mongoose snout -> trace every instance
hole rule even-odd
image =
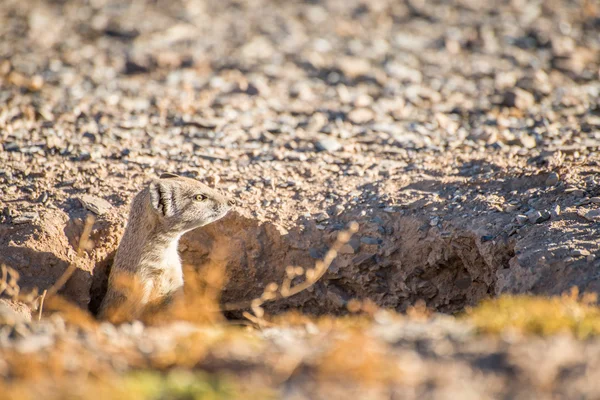
[[[109,278],[108,289],[99,311],[99,317],[108,318],[116,322],[111,316],[115,310],[133,298],[126,288],[118,281],[125,277],[140,284],[143,292],[141,296],[137,296],[134,305],[128,304],[128,309],[127,318],[136,318],[149,302],[156,303],[167,299],[183,287],[183,272],[177,249],[179,239],[184,233],[220,219],[236,204],[234,200],[196,180],[171,174],[165,174],[149,183],[133,200],[127,225],[116,254]]]

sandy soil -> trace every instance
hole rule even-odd
[[[312,314],[346,314],[350,299],[368,300],[385,309],[403,312],[420,301],[439,313],[454,314],[483,299],[507,293],[561,294],[575,285],[582,292],[600,292],[600,189],[598,185],[600,134],[600,6],[594,1],[423,1],[196,1],[3,1],[0,6],[0,262],[18,270],[21,289],[48,289],[73,262],[78,269],[60,293],[84,309],[95,311],[104,293],[107,273],[128,213],[127,203],[148,180],[165,171],[197,178],[234,196],[240,204],[226,219],[184,236],[180,249],[184,261],[198,270],[211,263],[224,264],[229,278],[222,295],[225,303],[258,297],[269,282],[282,282],[286,266],[312,267],[351,220],[361,227],[315,287],[291,298],[267,305],[269,315],[293,309]],[[525,339],[523,344],[475,338],[448,351],[451,365],[462,365],[475,397],[525,398],[542,387],[559,397],[577,392],[592,399],[597,390],[582,383],[567,391],[527,376],[514,387],[504,387],[518,372],[505,355],[527,350],[539,355],[566,343],[579,355],[574,362],[590,371],[599,342],[583,343],[567,338]],[[450,395],[468,389],[441,385],[426,393],[426,378],[406,383],[417,391],[397,398]],[[97,217],[91,238],[95,246],[78,259],[76,250],[86,214]],[[290,384],[289,398],[316,398],[300,380]],[[484,351],[487,362],[464,361],[464,353]],[[485,369],[493,370],[493,389],[488,386]],[[515,362],[521,369],[534,358]],[[396,396],[377,392],[373,398]],[[404,347],[419,347],[415,340]]]

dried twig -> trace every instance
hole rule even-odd
[[[337,256],[340,249],[351,239],[352,235],[358,231],[358,223],[350,222],[348,229],[339,233],[336,241],[326,254],[323,260],[317,261],[314,268],[306,271],[300,267],[290,267],[286,268],[286,276],[281,286],[273,282],[268,284],[260,297],[250,301],[226,304],[221,307],[221,311],[232,311],[250,308],[256,317],[250,318],[248,312],[243,315],[260,326],[265,324],[263,322],[264,311],[262,305],[267,302],[289,297],[293,296],[301,292],[314,285],[325,273],[333,261]],[[297,277],[304,275],[307,277],[304,281],[292,287],[292,280]]]
[[[47,293],[47,289],[46,291],[45,289],[40,297],[40,303],[38,313],[38,321],[41,320],[43,307],[45,298]]]

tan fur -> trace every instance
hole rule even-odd
[[[231,208],[234,202],[218,192],[195,180],[171,174],[163,174],[160,178],[149,183],[133,200],[127,225],[116,255],[109,278],[108,289],[99,311],[99,317],[117,322],[121,320],[139,318],[147,307],[162,304],[183,290],[183,279],[182,266],[177,250],[179,238],[186,232],[205,225],[222,218]]]

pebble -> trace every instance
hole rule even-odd
[[[43,204],[47,202],[49,197],[49,196],[48,192],[44,192],[39,196],[37,201]]]
[[[546,210],[540,211],[534,210],[527,213],[526,214],[527,217],[531,223],[533,223],[538,224],[546,221],[550,219],[551,217],[550,213]]]
[[[582,197],[584,196],[586,192],[583,190],[576,187],[570,187],[565,189],[564,193],[573,195],[577,197]]]
[[[78,161],[87,161],[91,160],[92,156],[91,156],[90,152],[86,151],[82,151],[77,158]]]
[[[101,198],[95,196],[89,195],[83,195],[78,199],[82,206],[86,209],[97,215],[101,215],[105,214],[113,208],[111,204],[107,201]]]
[[[330,137],[325,137],[327,138],[320,139],[316,144],[316,148],[318,151],[335,152],[339,151],[342,147],[341,143],[335,139]]]
[[[536,148],[537,144],[537,143],[534,137],[526,134],[522,134],[519,139],[524,148],[531,149]]]
[[[345,207],[342,205],[339,204],[334,207],[335,211],[335,215],[338,216],[345,210]]]
[[[527,216],[523,215],[518,215],[515,217],[515,221],[520,225],[524,225],[528,222],[529,218]]]
[[[572,256],[578,257],[581,256],[588,256],[591,254],[588,250],[584,249],[573,249],[570,254]]]
[[[4,151],[10,152],[11,151],[18,151],[19,149],[19,145],[15,142],[8,142],[3,145]]]
[[[554,172],[553,172],[551,173],[550,173],[545,182],[546,186],[554,186],[558,183],[560,179],[558,174]]]
[[[357,108],[353,110],[348,114],[348,119],[353,123],[358,125],[367,123],[373,120],[374,116],[373,111],[367,108]]]
[[[535,97],[531,93],[519,88],[515,88],[504,93],[503,105],[510,107],[514,107],[523,110],[529,109],[535,105]]]
[[[12,223],[16,225],[22,224],[31,223],[38,219],[40,215],[36,212],[25,212],[22,214],[12,219]]]
[[[360,238],[360,241],[361,243],[369,245],[377,245],[381,243],[382,241],[383,240],[374,237],[364,236]]]
[[[315,217],[316,222],[322,222],[328,220],[330,217],[327,213],[323,212],[319,214]]]
[[[584,218],[585,218],[590,221],[595,222],[600,222],[600,209],[593,209],[595,210],[590,210],[584,214]]]

